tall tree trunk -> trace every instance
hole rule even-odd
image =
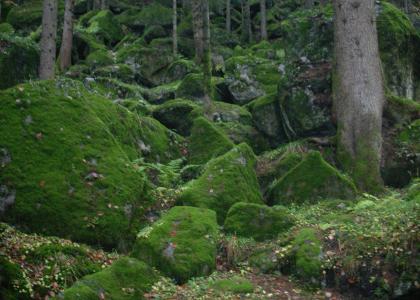
[[[261,38],[262,40],[266,40],[268,39],[267,28],[267,19],[266,4],[266,0],[260,0],[260,6],[261,24]]]
[[[382,185],[380,171],[382,144],[382,119],[383,107],[385,99],[378,45],[378,39],[376,26],[374,0],[353,1],[343,0],[335,0],[334,5],[336,17],[334,34],[335,44],[334,102],[338,123],[338,159],[344,169],[350,173],[361,190],[372,192],[380,191]]]
[[[40,45],[41,51],[40,60],[39,75],[40,79],[50,79],[54,78],[54,74],[55,72],[54,68],[56,57],[56,46],[57,24],[57,15],[58,5],[57,0],[44,0],[43,5],[42,30],[41,40]]]
[[[252,40],[251,18],[251,17],[249,0],[241,0],[242,8],[242,41],[246,43],[250,43]]]
[[[196,57],[196,62],[202,66],[205,92],[206,96],[204,100],[205,108],[209,110],[211,103],[211,99],[212,95],[211,90],[211,63],[210,40],[210,24],[209,5],[208,0],[192,0],[191,3],[193,22],[194,39],[195,43]]]
[[[308,9],[312,8],[314,5],[314,0],[305,0],[305,8]]]
[[[75,0],[65,0],[65,7],[64,22],[62,40],[59,57],[60,63],[60,71],[64,71],[71,66],[71,59],[73,40],[73,15]]]
[[[95,10],[100,10],[101,8],[101,0],[93,0],[93,2],[92,9]]]
[[[178,51],[177,31],[177,0],[173,0],[173,31],[172,35],[173,41],[173,55],[176,56]]]
[[[226,0],[226,31],[229,33],[231,33],[231,0]]]
[[[0,0],[0,23],[2,20],[2,1]]]
[[[101,9],[104,10],[105,10],[109,9],[109,5],[108,0],[101,0]]]

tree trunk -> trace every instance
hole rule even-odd
[[[308,9],[312,8],[314,5],[314,0],[305,0],[305,8]]]
[[[101,9],[103,10],[107,10],[109,9],[109,5],[108,0],[101,0]]]
[[[176,56],[178,51],[177,31],[177,0],[173,0],[173,55]]]
[[[42,30],[41,40],[40,44],[41,52],[40,59],[39,76],[42,80],[46,79],[50,79],[54,78],[54,74],[55,72],[54,68],[56,57],[56,46],[57,24],[57,15],[58,5],[57,0],[44,0],[43,5]]]
[[[351,174],[360,189],[371,192],[381,191],[382,183],[380,172],[382,145],[382,115],[385,98],[379,53],[375,14],[374,0],[353,1],[343,0],[335,0],[334,5],[336,17],[334,34],[335,42],[334,102],[338,123],[338,159],[344,169]]]
[[[251,43],[252,39],[251,19],[250,7],[249,0],[242,0],[241,5],[242,3],[242,41],[245,43]]]
[[[193,29],[195,48],[195,58],[197,63],[200,64],[202,63],[204,54],[203,35],[203,22],[204,20],[202,12],[202,3],[201,5],[202,0],[192,0],[191,3],[192,15]]]
[[[231,0],[226,0],[226,31],[229,33],[231,33]]]
[[[59,58],[60,62],[60,71],[64,71],[71,66],[71,59],[73,40],[73,16],[74,6],[75,0],[66,0],[65,3],[64,25],[63,28],[62,43],[61,45]]]
[[[95,10],[100,10],[101,8],[101,0],[93,0],[93,2],[92,9]]]
[[[260,0],[260,5],[261,23],[261,38],[262,40],[266,40],[268,39],[267,28],[267,19],[266,4],[266,0]]]
[[[0,23],[2,20],[2,1],[0,0]]]

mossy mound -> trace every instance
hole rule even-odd
[[[26,80],[36,78],[38,74],[39,56],[39,50],[36,44],[28,38],[23,38],[12,35],[4,34],[0,33],[0,38],[1,42],[0,49],[0,89],[11,87]]]
[[[193,121],[196,116],[200,115],[202,110],[200,106],[193,102],[189,100],[175,99],[166,102],[153,108],[153,117],[158,120],[167,127],[174,130],[184,136],[189,135],[193,125]]]
[[[317,233],[314,229],[308,228],[304,228],[299,231],[292,242],[293,248],[295,252],[295,271],[298,276],[303,279],[315,283],[319,282],[318,278],[321,274],[322,250],[321,242],[317,235]]]
[[[237,122],[246,125],[252,125],[252,117],[249,111],[245,108],[241,106],[233,104],[223,102],[219,101],[214,101],[212,104],[211,111],[212,119],[217,122]]]
[[[213,158],[221,155],[233,148],[234,144],[228,139],[226,135],[205,118],[200,116],[199,118],[195,119],[191,131],[191,135],[189,138],[189,159],[190,163],[195,164],[203,164]]]
[[[238,202],[246,202],[262,204],[262,199],[254,169],[256,161],[254,154],[251,148],[247,144],[242,144],[237,146],[225,154],[208,162],[202,175],[197,179],[192,181],[186,185],[182,193],[177,200],[180,204],[213,209],[217,214],[218,224],[222,224],[228,211],[232,205]]]
[[[114,62],[113,58],[111,54],[108,50],[104,49],[100,49],[90,53],[86,58],[85,63],[92,68],[107,66],[113,64]]]
[[[1,23],[0,26],[0,34],[8,34],[10,35],[14,33],[15,31],[12,25],[8,23]]]
[[[172,13],[171,9],[153,1],[153,2],[145,6],[141,9],[132,9],[126,10],[121,14],[117,17],[120,22],[130,28],[134,30],[139,31],[150,26],[158,25],[163,26],[170,26],[172,23],[172,19],[171,17]]]
[[[95,15],[90,18],[88,22],[88,27],[86,28],[86,32],[93,35],[98,39],[109,45],[114,44],[119,41],[123,38],[123,32],[121,27],[119,23],[110,11],[106,10],[102,10]]]
[[[253,203],[244,203],[240,202],[235,204],[229,209],[224,225],[224,229],[228,232],[236,234],[245,237],[251,237],[258,241],[275,238],[280,233],[287,231],[294,224],[293,219],[288,212],[286,208],[279,206],[270,207]]]
[[[252,293],[254,290],[254,286],[252,282],[251,281],[244,278],[238,276],[234,276],[234,277],[223,279],[216,280],[215,282],[210,285],[210,288],[213,289],[218,292],[224,293],[228,292],[236,294],[241,294]]]
[[[420,202],[420,178],[417,178],[416,180],[415,178],[408,188],[407,191],[406,199],[409,200],[414,200]]]
[[[134,238],[133,224],[138,222],[142,211],[150,201],[147,196],[146,181],[141,171],[136,170],[131,163],[132,160],[142,157],[164,160],[171,157],[170,153],[177,152],[175,144],[176,136],[154,119],[138,116],[104,98],[90,93],[79,83],[67,80],[53,81],[31,83],[1,92],[0,131],[2,138],[0,145],[2,157],[0,180],[1,192],[0,200],[2,212],[7,211],[2,218],[31,231],[69,238],[92,244],[100,244],[107,247],[124,246],[125,242]]]
[[[132,255],[154,266],[167,275],[179,282],[184,282],[193,277],[208,275],[216,268],[216,239],[218,231],[218,226],[216,220],[216,214],[211,210],[199,208],[183,206],[175,206],[158,221],[150,227],[146,228],[139,233]]]
[[[7,258],[0,255],[0,299],[7,300],[29,300],[31,293],[27,286],[27,282],[19,265],[12,262],[7,259]]]
[[[222,81],[223,79],[215,77],[212,78],[211,86],[212,92],[211,90],[211,95],[206,95],[203,75],[201,74],[191,73],[193,74],[189,74],[183,79],[176,92],[176,98],[182,98],[189,99],[195,101],[199,103],[203,103],[206,96],[210,97],[213,100],[220,100],[220,94],[219,96],[216,89],[216,85]]]
[[[64,291],[63,296],[58,298],[68,300],[81,299],[88,300],[107,299],[130,300],[144,299],[144,293],[147,292],[158,279],[158,274],[150,267],[144,263],[133,258],[129,258],[125,257],[118,260],[111,266],[100,272],[86,276],[81,279],[72,287]]]
[[[330,198],[345,199],[350,199],[355,197],[356,193],[356,189],[353,182],[338,171],[324,160],[319,152],[314,151],[308,154],[301,162],[282,177],[273,183],[268,195],[271,202],[277,204],[301,203],[306,202],[315,202],[319,200]]]

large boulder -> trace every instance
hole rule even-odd
[[[330,198],[335,199],[350,199],[356,197],[356,189],[354,183],[349,179],[324,160],[319,152],[314,151],[307,154],[301,162],[283,176],[273,183],[271,187],[268,195],[271,203],[278,204],[288,204],[293,203],[316,202],[316,201]]]
[[[234,144],[229,140],[225,134],[204,117],[200,117],[195,119],[191,131],[191,135],[189,138],[189,159],[190,163],[195,164],[203,164],[211,159],[219,156],[227,152],[233,148]]]
[[[98,39],[102,41],[106,44],[112,45],[120,41],[124,37],[122,29],[119,23],[113,15],[109,10],[102,10],[95,15],[90,18],[88,22],[87,33],[94,35]]]
[[[236,234],[245,237],[251,237],[258,241],[275,238],[280,233],[287,231],[294,223],[293,219],[286,208],[279,206],[270,207],[263,205],[252,203],[245,203],[242,202],[234,204],[229,210],[224,225],[224,229],[228,232]]]
[[[182,283],[193,277],[208,275],[216,268],[216,241],[218,230],[215,212],[207,209],[183,206],[175,206],[159,220],[150,227],[146,228],[139,233],[132,255],[154,266],[167,275]]]
[[[28,38],[23,38],[12,35],[4,34],[0,33],[0,89],[4,89],[27,80],[37,78],[39,61],[39,50],[36,44]]]
[[[180,204],[213,209],[217,214],[218,222],[222,224],[228,211],[232,205],[238,202],[245,202],[262,204],[262,198],[259,187],[254,168],[255,168],[256,160],[252,150],[247,144],[242,144],[237,146],[225,154],[208,162],[202,174],[199,178],[188,183],[184,188],[177,201]]]
[[[70,288],[65,290],[63,294],[60,298],[67,300],[82,299],[88,300],[105,299],[133,300],[144,299],[144,294],[151,289],[152,285],[159,280],[157,272],[143,262],[132,258],[124,257],[115,262],[113,265],[100,272],[81,278],[75,285]]]
[[[166,161],[180,156],[176,146],[177,136],[154,119],[139,116],[118,105],[87,90],[78,82],[67,80],[36,82],[18,86],[0,93],[1,104],[0,119],[1,150],[0,179],[1,218],[26,230],[44,234],[64,237],[91,244],[100,244],[106,247],[125,247],[135,236],[133,224],[139,225],[140,216],[150,202],[147,192],[147,182],[142,171],[135,168],[132,161],[142,157],[150,161]]]

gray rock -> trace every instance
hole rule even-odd
[[[6,210],[9,207],[15,203],[16,195],[16,191],[12,189],[10,189],[5,185],[0,185],[0,214],[3,214]]]

